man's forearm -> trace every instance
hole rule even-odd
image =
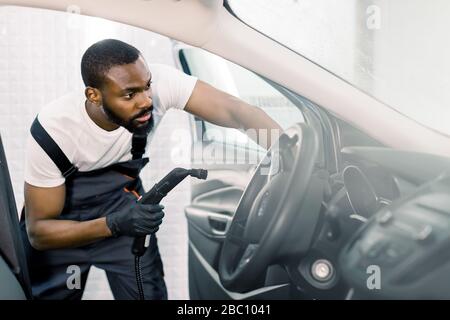
[[[240,129],[246,130],[248,136],[256,142],[263,147],[267,149],[276,141],[283,130],[280,125],[271,118],[261,109],[245,103],[241,107],[237,109],[238,111],[235,116],[236,121],[238,121]],[[252,134],[252,130],[256,131]]]
[[[31,228],[27,223],[27,229],[31,244],[35,248],[39,250],[44,250],[75,247],[85,245],[104,238],[111,236],[111,232],[107,226],[105,217],[82,222],[69,220],[44,219],[33,222],[33,226]]]
[[[208,84],[200,80],[198,80],[184,110],[204,120],[220,126],[245,130],[249,137],[265,148],[270,147],[273,142],[277,140],[282,131],[281,127],[261,109],[251,105],[240,99],[223,91],[219,90]]]

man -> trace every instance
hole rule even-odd
[[[166,299],[167,295],[155,233],[161,223],[164,214],[160,205],[145,205],[135,201],[144,191],[138,174],[148,161],[143,155],[145,146],[164,113],[170,108],[179,108],[208,121],[222,126],[245,129],[281,129],[278,125],[262,111],[203,82],[164,65],[147,65],[141,54],[136,48],[118,40],[108,39],[94,44],[84,53],[81,64],[82,77],[86,87],[84,96],[75,94],[65,96],[41,110],[31,129],[31,134],[28,140],[25,176],[25,212],[21,220],[22,231],[29,257],[29,265],[34,297],[41,299],[77,299],[81,297],[90,266],[94,265],[105,270],[115,299],[136,299],[138,295],[131,245],[134,237],[151,234],[150,247],[141,259],[145,299]],[[79,270],[81,280],[78,287],[68,286],[69,270]]]

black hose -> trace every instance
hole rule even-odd
[[[185,178],[189,175],[201,179],[207,179],[207,170],[199,169],[192,169],[188,170],[183,168],[175,168],[156,184],[154,185],[152,189],[142,196],[142,197],[139,201],[146,204],[157,204],[176,186]],[[146,249],[145,244],[146,236],[141,236],[134,239],[132,247],[132,252],[135,256],[135,270],[136,280],[140,301],[145,299],[144,295],[142,278],[142,274],[140,262],[140,257],[145,253]]]
[[[143,287],[142,275],[142,271],[140,263],[140,258],[139,256],[135,256],[135,272],[137,287],[138,288],[139,300],[145,300],[144,292]]]

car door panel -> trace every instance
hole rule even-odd
[[[195,152],[195,150],[203,151],[205,142],[195,140],[192,155],[193,167],[198,166],[208,170],[208,180],[192,180],[191,191],[191,204],[185,208],[185,213],[188,223],[189,251],[189,290],[191,299],[230,299],[230,296],[221,285],[217,273],[222,244],[238,203],[250,179],[256,163],[249,163],[248,159],[257,159],[265,153],[261,150],[240,148],[235,146],[227,146],[232,149],[234,155],[233,162],[225,158],[226,152],[219,152],[219,156],[211,152]],[[213,141],[206,142],[210,149],[223,150],[223,144]]]
[[[205,256],[200,252],[201,248],[198,248],[190,242],[189,245],[189,256],[190,264],[189,281],[190,285],[189,287],[191,299],[209,299],[232,300],[250,300],[273,299],[277,299],[288,296],[290,288],[290,284],[274,284],[244,293],[238,293],[229,291],[222,286],[220,282],[217,270],[213,268],[205,258]]]
[[[222,244],[236,208],[247,184],[250,179],[253,165],[238,165],[214,162],[203,159],[201,167],[208,170],[208,180],[192,181],[191,193],[192,203],[184,209],[188,224],[189,250],[189,289],[191,299],[230,299],[230,295],[226,293],[219,280],[217,270]],[[194,158],[193,162],[199,159]]]

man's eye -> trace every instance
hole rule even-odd
[[[132,99],[134,97],[134,93],[132,91],[131,93],[127,93],[125,96],[125,98],[130,99]]]
[[[151,87],[152,81],[149,81],[146,87],[146,89],[149,89]]]

